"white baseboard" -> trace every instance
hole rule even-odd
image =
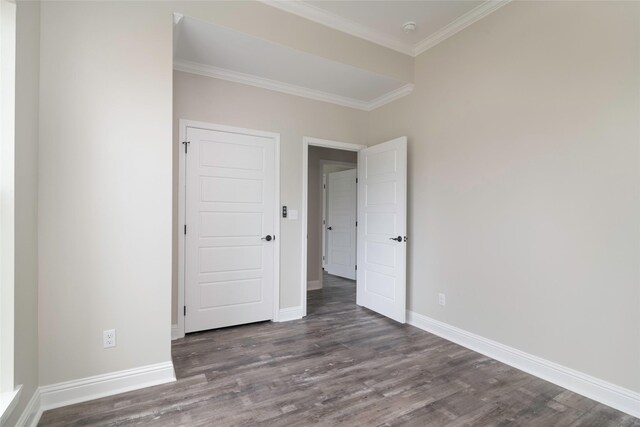
[[[39,387],[40,399],[41,410],[47,410],[134,390],[175,381],[175,376],[172,361],[126,370],[45,386]]]
[[[41,407],[40,394],[40,390],[38,387],[35,391],[16,423],[16,427],[36,427],[41,417],[43,411]]]
[[[627,389],[530,354],[455,327],[420,314],[407,310],[407,323],[511,366],[594,400],[634,416],[640,418],[640,393]]]
[[[178,329],[178,325],[176,324],[172,324],[171,327],[171,340],[174,340],[185,337],[184,336],[184,334],[179,332]]]
[[[303,315],[302,311],[302,307],[292,307],[288,308],[280,309],[279,314],[277,321],[280,322],[302,319]]]
[[[320,280],[315,280],[311,281],[308,281],[307,284],[307,291],[312,290],[322,289],[322,284]]]
[[[24,409],[16,424],[16,427],[36,427],[39,421],[43,411],[41,407],[40,396],[40,390],[38,387],[34,392],[28,403]]]
[[[18,427],[33,427],[37,426],[43,411],[139,389],[171,382],[176,380],[172,361],[95,376],[39,387],[35,392],[20,417],[16,425]]]

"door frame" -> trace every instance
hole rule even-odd
[[[368,147],[365,145],[335,141],[303,136],[302,169],[302,203],[300,207],[302,224],[301,241],[302,241],[301,278],[300,289],[301,293],[300,298],[301,298],[300,305],[302,308],[302,315],[304,318],[307,314],[307,263],[308,207],[308,160],[309,146],[315,146],[334,149],[357,152]]]
[[[243,134],[274,139],[275,145],[275,164],[274,225],[273,234],[278,237],[274,240],[274,270],[273,291],[274,303],[272,321],[278,322],[280,285],[280,243],[282,236],[280,232],[280,134],[276,133],[184,119],[179,119],[179,139],[177,143],[181,145],[186,139],[187,128],[195,128],[208,130]],[[177,331],[172,334],[172,339],[180,338],[185,336],[185,316],[180,307],[184,307],[185,301],[185,247],[186,243],[185,234],[178,232],[178,278]],[[179,151],[178,188],[178,231],[185,224],[186,216],[186,158],[185,151],[180,147]]]

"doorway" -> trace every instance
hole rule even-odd
[[[334,209],[329,211],[329,198],[335,198],[339,193],[330,191],[328,179],[335,181],[337,176],[343,172],[352,171],[355,185],[355,172],[357,168],[357,156],[355,152],[317,147],[310,147],[309,156],[309,177],[307,185],[307,222],[308,226],[307,241],[307,290],[314,290],[321,289],[323,285],[323,271],[328,273],[329,251],[329,244],[335,246],[336,233],[343,231],[352,231],[351,241],[344,238],[344,242],[352,243],[352,261],[344,264],[355,265],[355,227],[351,227],[351,230],[346,230],[338,224],[332,226],[331,221],[336,220],[336,207],[341,208],[335,201],[332,205]],[[343,206],[347,203],[355,215],[356,188],[354,184],[343,196],[347,199],[340,202]],[[327,157],[346,159],[351,161],[323,160]],[[355,270],[349,278],[355,281]],[[331,256],[331,261],[335,261],[335,256]]]
[[[346,302],[355,304],[356,248],[356,179],[357,157],[356,152],[323,147],[311,146],[308,153],[307,216],[308,231],[307,238],[307,297],[313,292],[327,294],[325,279],[347,279],[341,283],[353,288],[353,299]],[[329,280],[333,285],[337,284],[336,280]],[[322,300],[316,299],[316,305]]]
[[[351,280],[356,280],[356,271],[355,267],[357,258],[356,243],[357,211],[357,157],[353,163],[327,161],[321,159],[322,185],[322,223],[321,228],[322,250],[322,269],[328,274]],[[308,283],[308,290],[313,289]],[[308,194],[312,194],[311,187]]]
[[[356,235],[356,190],[355,183],[358,152],[366,146],[311,138],[304,138],[303,145],[303,247],[302,296],[303,315],[307,316],[307,303],[308,291],[322,290],[328,279],[332,285],[341,280],[351,280],[355,293]],[[353,185],[348,185],[349,178],[353,178]],[[335,276],[328,275],[329,269]],[[331,182],[335,191],[332,193]]]
[[[357,250],[356,277],[356,304],[404,324],[406,317],[406,244],[407,240],[406,225],[407,190],[407,137],[401,137],[368,147],[361,145],[304,137],[303,142],[303,198],[301,304],[303,308],[303,317],[307,315],[308,261],[315,258],[308,258],[308,239],[312,238],[308,224],[309,213],[313,209],[308,209],[309,156],[311,147],[322,147],[344,151],[357,151],[357,229],[356,246]]]

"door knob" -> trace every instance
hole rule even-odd
[[[398,238],[392,237],[388,239],[393,240],[398,242],[402,242],[402,237],[400,236],[396,237]]]
[[[332,230],[332,229],[331,225],[329,228],[328,226],[328,230]]]
[[[267,235],[267,236],[260,238],[263,240],[270,241],[272,240],[272,236],[271,235]]]

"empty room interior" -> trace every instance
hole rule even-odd
[[[113,1],[0,0],[0,426],[155,426],[640,426],[640,1],[415,0]]]

